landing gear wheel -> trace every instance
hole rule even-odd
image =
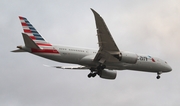
[[[88,78],[91,78],[92,76],[92,74],[90,72],[88,75]]]
[[[163,72],[157,72],[157,77],[155,78],[160,79],[160,74]]]
[[[155,77],[158,79],[160,79],[160,76]]]
[[[88,78],[94,77],[98,74],[96,73],[92,73],[92,72],[88,74]]]
[[[106,65],[100,64],[95,68],[90,68],[90,73],[86,76],[88,76],[88,78],[94,77],[98,74],[99,76],[99,72],[106,68]]]
[[[95,77],[97,73],[92,73],[92,75],[90,76]]]

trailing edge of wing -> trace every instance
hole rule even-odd
[[[119,52],[119,50],[111,35],[110,30],[109,32],[108,28],[105,23],[103,19],[95,10],[91,9],[94,15],[96,24],[97,32],[99,47],[108,52]]]
[[[119,60],[114,56],[118,55],[119,57],[120,53],[120,52],[114,40],[111,35],[110,30],[109,32],[108,28],[105,23],[103,19],[95,10],[91,9],[94,15],[95,19],[96,26],[97,30],[98,41],[99,45],[99,50],[94,59],[94,61],[97,61],[103,64],[105,62],[116,62]]]

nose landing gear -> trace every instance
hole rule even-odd
[[[159,75],[155,78],[160,79],[160,76]]]
[[[160,79],[160,74],[163,72],[157,72],[157,77],[155,78]]]

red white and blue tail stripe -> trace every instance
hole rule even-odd
[[[33,26],[25,17],[19,16],[20,21],[23,28],[24,33],[28,35],[35,43],[37,46],[40,46],[38,47],[42,49],[37,50],[39,49],[33,49],[32,47],[32,52],[39,53],[60,53],[55,49],[54,48],[50,43],[49,43],[45,41],[45,40],[38,32]]]

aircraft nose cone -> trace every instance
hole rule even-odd
[[[172,71],[172,69],[168,64],[166,67],[166,71],[168,72]]]

